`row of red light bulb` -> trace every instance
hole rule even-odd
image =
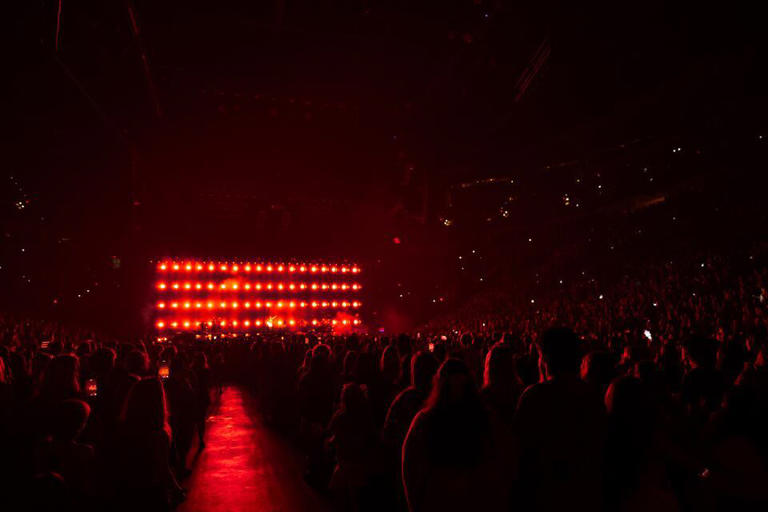
[[[293,309],[297,307],[304,308],[308,307],[317,308],[319,307],[324,308],[349,308],[347,307],[358,308],[362,306],[361,302],[357,301],[313,301],[309,302],[303,301],[298,302],[292,301],[267,301],[263,303],[258,301],[252,303],[248,301],[240,303],[235,301],[230,303],[226,302],[221,302],[207,301],[205,304],[199,301],[193,302],[189,301],[181,302],[173,302],[167,303],[162,301],[157,303],[157,309],[164,309],[237,309],[242,307],[249,310],[252,306],[257,309],[263,308],[271,309],[273,306],[278,309],[286,308]]]
[[[218,286],[211,282],[205,284],[198,282],[194,283],[188,282],[183,283],[175,282],[172,283],[160,282],[156,285],[158,290],[163,291],[170,289],[175,290],[201,290],[205,289],[210,290],[216,290],[214,289],[235,291],[244,290],[249,291],[253,289],[257,291],[264,290],[283,290],[287,289],[291,291],[310,289],[314,291],[321,290],[325,291],[330,290],[335,291],[340,290],[344,291],[349,290],[357,291],[363,287],[359,284],[355,283],[351,284],[345,283],[314,283],[310,284],[304,283],[266,283],[220,283]]]
[[[222,272],[233,272],[235,273],[240,271],[249,272],[253,271],[258,272],[299,272],[304,273],[308,272],[315,273],[319,272],[324,273],[330,272],[333,273],[358,273],[362,270],[357,266],[318,265],[268,264],[237,264],[199,263],[201,262],[189,263],[160,263],[157,270],[164,271],[202,271],[207,270],[211,272],[218,270]]]
[[[332,325],[342,325],[346,326],[353,325],[360,325],[362,320],[356,319],[344,319],[340,320],[334,319],[314,319],[310,321],[299,321],[292,319],[287,320],[266,318],[268,319],[241,320],[229,320],[231,321],[222,320],[217,322],[220,327],[242,327],[246,328],[263,326],[268,327],[279,327],[288,326],[293,327],[299,325],[307,326]],[[182,328],[186,329],[195,328],[199,328],[206,324],[211,328],[214,324],[213,320],[205,322],[187,320],[179,321],[175,321],[158,320],[155,325],[158,329],[173,328]]]

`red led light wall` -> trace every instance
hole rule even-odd
[[[327,328],[334,330],[354,329],[362,324],[359,314],[362,303],[360,299],[362,287],[359,280],[361,271],[358,265],[315,263],[283,263],[214,261],[164,260],[156,264],[154,328],[160,333],[214,331],[232,332],[277,329],[300,330]]]

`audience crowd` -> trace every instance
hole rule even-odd
[[[637,273],[601,290],[588,278],[519,302],[480,296],[464,309],[408,335],[382,336],[274,333],[216,342],[185,339],[151,343],[118,343],[86,332],[68,332],[45,324],[4,318],[0,323],[0,437],[3,443],[3,481],[10,485],[6,500],[24,496],[26,510],[75,506],[81,510],[168,510],[184,499],[189,453],[204,449],[205,417],[224,377],[253,390],[267,425],[291,439],[306,456],[305,481],[331,498],[338,510],[437,511],[466,510],[764,510],[768,504],[768,338],[765,303],[768,272],[763,251],[672,262]]]

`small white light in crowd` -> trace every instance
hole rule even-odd
[[[561,280],[563,279],[559,280],[559,284],[563,285],[561,284],[563,284],[563,280]]]
[[[529,244],[530,243],[532,243],[532,239],[530,236],[528,239]]]
[[[658,305],[658,303],[656,302],[654,302],[652,303],[653,307],[657,307]]]
[[[535,299],[530,299],[530,303],[533,304],[535,303]]]
[[[599,300],[603,300],[604,299],[604,295],[602,294],[599,295]]]

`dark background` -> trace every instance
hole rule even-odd
[[[432,304],[474,292],[480,277],[494,271],[477,262],[468,286],[455,258],[482,244],[496,248],[494,268],[517,257],[532,232],[549,241],[534,258],[540,262],[564,237],[563,219],[597,219],[644,196],[719,189],[721,198],[755,191],[763,185],[764,153],[753,147],[766,130],[766,46],[759,15],[745,4],[710,6],[700,2],[322,1],[61,1],[16,2],[3,7],[9,39],[4,113],[0,274],[4,309],[140,332],[145,326],[152,258],[168,256],[323,259],[355,261],[365,268],[366,310],[370,327],[407,328],[435,313]],[[639,188],[621,174],[650,163],[664,169],[663,178]],[[596,200],[557,182],[598,178],[612,186]],[[566,192],[580,202],[578,215],[560,209]],[[503,271],[511,279],[527,271],[526,261],[516,261]],[[490,178],[515,180],[508,188],[474,183]],[[670,164],[671,149],[680,145],[686,154]]]

